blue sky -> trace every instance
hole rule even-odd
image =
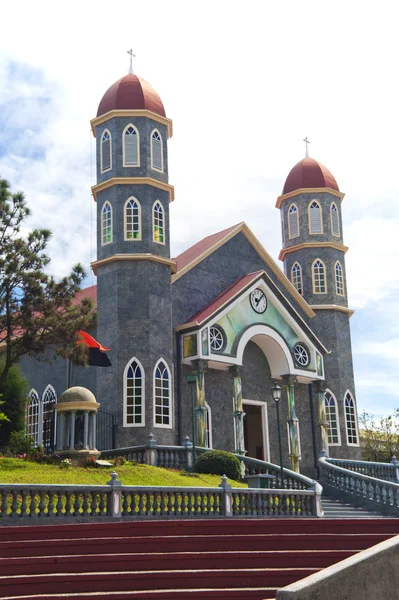
[[[399,270],[399,183],[396,175],[399,161],[398,87],[395,76],[399,52],[394,1],[362,2],[291,0],[274,3],[262,0],[185,2],[177,0],[145,2],[120,0],[111,12],[105,1],[70,2],[66,5],[40,0],[34,3],[23,0],[14,7],[11,3],[1,9],[7,25],[0,39],[0,175],[9,179],[13,188],[24,190],[33,212],[29,225],[50,227],[54,233],[50,246],[53,272],[62,277],[79,260],[88,268],[95,255],[95,206],[89,189],[94,182],[94,143],[89,124],[106,89],[128,70],[128,48],[135,48],[135,72],[151,82],[162,98],[168,115],[174,122],[174,135],[169,144],[170,181],[175,187],[176,199],[171,208],[172,252],[174,256],[202,237],[244,220],[276,261],[281,246],[279,213],[274,204],[293,165],[304,156],[303,137],[310,138],[309,154],[330,168],[346,196],[343,203],[344,241],[350,248],[346,257],[350,306],[356,310],[351,322],[358,406],[376,414],[388,414],[399,405],[399,326],[398,322]],[[89,273],[87,284],[96,282]]]

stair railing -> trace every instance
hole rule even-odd
[[[328,462],[346,469],[372,477],[392,482],[399,483],[399,462],[394,455],[392,459],[391,463],[375,462],[341,459],[332,458],[328,457]]]

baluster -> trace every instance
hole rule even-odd
[[[39,504],[39,509],[38,516],[41,517],[45,516],[45,493],[42,489],[41,491],[40,489],[39,494],[40,499]]]
[[[65,493],[65,516],[71,516],[71,492],[67,491]]]
[[[80,495],[76,490],[74,497],[74,516],[78,517],[80,514],[80,508],[81,504],[80,499]]]
[[[92,492],[91,495],[91,516],[93,517],[98,516],[98,515],[99,495],[95,492]]]
[[[139,500],[138,513],[140,516],[144,514],[144,510],[145,506],[144,498],[145,492],[141,491],[139,493]]]
[[[87,491],[83,491],[82,494],[82,512],[83,516],[87,516],[88,514],[88,493]]]
[[[58,492],[58,495],[56,507],[56,512],[55,516],[58,517],[63,516],[63,494],[60,489]]]
[[[18,498],[17,500],[18,495],[17,491],[14,489],[10,491],[10,492],[12,496],[11,511],[11,512],[10,516],[14,517],[17,513],[18,503]]]
[[[188,498],[187,493],[185,492],[183,492],[181,498],[181,515],[184,516],[187,514]]]
[[[188,512],[189,516],[192,516],[194,513],[195,515],[195,494],[191,491],[189,491],[188,494]]]
[[[165,514],[166,510],[166,492],[163,492],[162,490],[161,495],[160,512],[160,516],[162,516]]]
[[[20,517],[24,517],[27,516],[27,499],[28,491],[26,490],[22,490],[21,493],[22,498],[20,510]]]
[[[5,489],[3,489],[2,492],[1,509],[1,513],[3,517],[7,516],[7,507],[8,491]]]

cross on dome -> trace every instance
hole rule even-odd
[[[129,74],[133,74],[133,58],[137,57],[136,56],[133,52],[133,49],[131,49],[126,52],[130,55],[130,63],[129,70]]]
[[[308,158],[309,157],[308,146],[308,145],[310,142],[306,136],[303,140],[305,142],[306,146],[305,158]]]

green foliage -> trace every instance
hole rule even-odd
[[[376,416],[365,411],[364,410],[359,419],[360,429],[360,442],[363,460],[379,462],[390,462],[393,456],[399,457],[399,409],[396,409],[393,415],[386,416]]]
[[[27,400],[26,395],[28,391],[28,383],[21,373],[20,369],[18,365],[13,365],[9,370],[7,375],[3,383],[0,387],[0,395],[4,404],[3,411],[7,419],[0,429],[0,445],[5,446],[8,444],[11,432],[25,429],[25,413]],[[0,360],[0,372],[2,372],[5,360],[3,356]]]
[[[39,445],[35,448],[31,448],[33,449],[29,452],[29,459],[36,462],[40,464],[44,464],[50,462],[48,459],[48,455],[46,455],[43,445]]]
[[[80,461],[80,466],[84,468],[97,468],[97,462],[96,464],[97,459],[93,456],[89,456],[89,457],[82,458]]]
[[[208,450],[198,457],[195,464],[195,471],[199,473],[204,473],[224,475],[231,479],[236,480],[240,479],[241,471],[240,462],[236,456],[228,452],[219,450]]]
[[[66,459],[61,460],[59,466],[61,469],[65,470],[69,469],[72,465],[71,460],[68,458],[64,458]]]
[[[38,229],[31,231],[25,236],[21,235],[21,230],[30,212],[22,192],[12,193],[8,182],[0,178],[0,340],[5,344],[4,361],[0,371],[0,390],[11,368],[24,355],[39,357],[50,347],[54,348],[54,354],[73,358],[75,362],[85,363],[87,355],[85,347],[76,345],[77,333],[78,329],[87,329],[93,321],[92,303],[86,298],[80,303],[72,302],[86,274],[81,265],[76,265],[68,276],[57,282],[47,271],[50,260],[45,251],[52,233],[46,229]]]
[[[124,465],[127,461],[126,461],[125,457],[121,456],[118,456],[114,458],[113,461],[112,460],[114,466],[120,466]]]
[[[13,431],[10,436],[9,445],[9,449],[13,454],[18,455],[29,455],[35,450],[34,445],[34,441],[32,437],[28,435],[23,431]]]

